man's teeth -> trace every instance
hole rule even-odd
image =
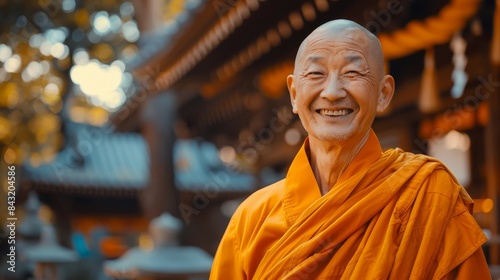
[[[349,110],[348,109],[334,110],[335,111],[325,109],[321,109],[320,112],[320,114],[330,116],[343,116],[348,114],[349,112]]]

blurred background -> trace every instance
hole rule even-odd
[[[0,220],[1,279],[207,279],[211,260],[231,215],[241,201],[253,191],[284,178],[287,168],[306,136],[298,118],[292,114],[285,77],[293,71],[293,61],[300,42],[317,26],[332,19],[345,18],[353,20],[379,36],[386,60],[386,71],[396,78],[396,92],[389,110],[375,119],[374,128],[384,149],[398,147],[411,152],[429,154],[442,160],[453,172],[475,201],[474,216],[489,238],[483,248],[494,276],[498,276],[499,250],[500,123],[500,2],[492,0],[389,0],[367,1],[321,0],[297,1],[275,0],[99,0],[0,0]],[[16,245],[13,262],[11,245]]]

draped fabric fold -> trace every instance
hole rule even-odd
[[[395,149],[382,153],[376,137],[372,131],[370,139],[328,194],[321,196],[307,161],[306,151],[307,141],[296,157],[285,180],[255,194],[245,201],[235,214],[221,243],[214,262],[215,268],[210,279],[216,279],[225,272],[229,275],[246,275],[237,279],[453,279],[461,263],[473,256],[483,258],[481,248],[486,238],[472,216],[472,200],[447,169],[438,160],[422,155],[416,155]],[[216,268],[223,255],[231,250],[242,259],[241,274],[230,274],[241,265],[228,262],[223,269]],[[488,275],[487,267],[476,267],[478,275]],[[303,190],[302,196],[297,190]]]
[[[316,267],[328,257],[333,258],[332,253],[352,236],[356,237],[355,232],[363,228],[366,236],[378,234],[377,230],[382,222],[384,234],[391,225],[399,224],[400,219],[399,215],[408,207],[407,203],[415,200],[418,192],[425,193],[426,189],[420,189],[426,179],[437,169],[446,170],[441,163],[423,155],[412,155],[397,149],[386,153],[365,172],[359,173],[334,189],[310,206],[296,222],[274,246],[265,255],[255,275],[256,279],[291,279],[295,276],[310,274],[311,268]],[[398,231],[391,231],[389,235],[380,240],[374,245],[380,248],[370,248],[368,243],[358,249],[355,259],[351,259],[351,264],[344,274],[344,279],[350,279],[352,274],[357,272],[357,267],[362,268],[361,272],[365,273],[371,262],[375,261],[381,264],[370,264],[378,267],[380,279],[386,279],[389,275],[393,261],[386,258],[397,255],[393,252],[397,247]],[[438,217],[441,221],[433,224],[442,226],[433,228],[426,235],[432,235],[432,240],[438,241],[443,235],[445,226],[451,217],[454,204],[461,193],[461,187],[454,180],[455,188],[451,193],[449,209],[439,209],[445,211]],[[421,245],[427,249],[434,248],[436,256],[438,250],[437,243]],[[362,256],[362,251],[369,251],[374,255],[369,258]],[[403,194],[399,203],[393,198]],[[430,267],[430,264],[423,263],[423,267]],[[424,269],[421,273],[428,273]],[[394,203],[392,207],[387,206]]]

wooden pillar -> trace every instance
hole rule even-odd
[[[71,239],[72,227],[71,222],[74,215],[74,198],[68,195],[64,194],[55,194],[46,196],[50,199],[49,206],[51,206],[54,214],[55,214],[55,219],[54,223],[56,228],[56,234],[58,242],[63,246],[71,248],[72,244]]]
[[[40,280],[57,279],[57,263],[52,263],[40,262],[36,264],[34,275],[35,276],[35,280]]]
[[[500,150],[499,146],[500,140],[500,90],[496,87],[495,90],[491,95],[487,102],[489,107],[489,121],[486,127],[485,133],[486,169],[487,167],[486,176],[487,189],[488,197],[494,201],[494,208],[491,213],[491,228],[493,237],[498,237],[499,230],[498,225],[498,220],[500,207],[498,207],[499,200],[500,174]],[[491,247],[490,259],[492,264],[499,264],[499,250],[497,242],[492,242]],[[495,70],[493,72],[494,81],[500,81],[499,68],[497,65]]]
[[[497,239],[499,231],[499,224],[498,220],[500,208],[498,205],[499,201],[500,185],[500,98],[500,9],[500,0],[497,0],[494,18],[493,34],[491,48],[491,79],[486,79],[490,83],[489,87],[492,91],[487,101],[489,109],[489,121],[485,130],[486,159],[487,189],[488,195],[494,202],[494,208],[491,217],[491,228],[493,236]],[[495,265],[499,264],[499,246],[498,242],[492,242],[490,250],[490,262]]]
[[[174,124],[176,117],[176,100],[173,93],[163,93],[149,98],[141,109],[142,132],[146,140],[149,151],[150,167],[149,178],[149,182],[142,193],[140,198],[143,211],[147,219],[154,218],[166,212],[178,217],[178,192],[175,185],[173,159],[173,152],[175,139],[174,128]]]
[[[163,18],[165,2],[164,0],[133,0],[132,2],[134,6],[136,18],[137,20],[139,29],[141,33],[148,34],[157,30],[163,23]]]

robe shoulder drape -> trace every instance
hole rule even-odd
[[[322,196],[309,163],[306,152],[308,145],[307,140],[296,156],[285,179],[256,192],[243,202],[232,217],[216,253],[210,279],[417,279],[491,279],[481,246],[487,240],[472,215],[473,201],[445,166],[435,159],[422,155],[415,155],[396,148],[382,153],[378,140],[372,130],[367,142],[329,192]]]

